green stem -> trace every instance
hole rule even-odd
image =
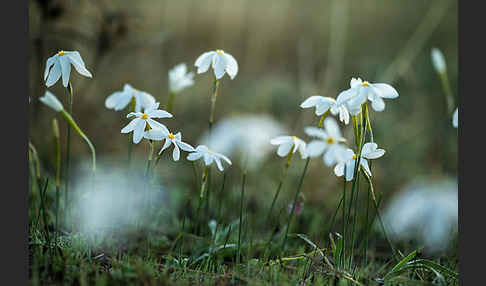
[[[445,95],[447,107],[447,110],[449,114],[452,114],[454,110],[453,101],[453,96],[449,81],[447,76],[446,72],[439,73],[442,85]]]
[[[304,178],[310,161],[310,157],[308,157],[306,161],[304,169],[300,179],[299,184],[297,189],[289,216],[286,229],[281,248],[281,255],[283,255],[287,238],[288,233],[293,216],[298,197],[300,193],[303,183]]]
[[[55,212],[56,210],[55,219],[55,243],[57,243],[57,236],[59,231],[58,227],[59,205],[59,190],[60,186],[61,168],[61,156],[60,137],[58,123],[56,118],[54,118],[53,121],[53,129],[54,139],[56,167],[56,196],[55,205],[56,203]]]
[[[70,168],[70,157],[71,149],[70,145],[71,137],[71,125],[68,124],[67,129],[66,155],[65,179],[65,204],[66,213],[69,209],[68,207],[69,201],[69,190]],[[73,109],[73,91],[71,83],[69,82],[67,89],[68,95],[68,113],[72,115]]]
[[[280,179],[279,184],[277,188],[276,192],[272,201],[270,209],[267,216],[267,220],[265,221],[269,222],[270,220],[273,209],[278,196],[281,190],[281,188],[287,176],[288,171],[293,155],[293,148],[295,147],[292,147],[287,156],[287,160],[283,170],[282,175]]]
[[[96,154],[95,149],[88,137],[83,133],[71,116],[71,115],[64,110],[61,110],[61,113],[63,116],[68,122],[71,127],[86,141],[91,151],[92,157],[92,169],[94,173],[96,170]]]
[[[240,205],[239,224],[238,240],[237,253],[237,259],[236,263],[237,265],[240,263],[241,247],[242,218],[243,212],[243,204],[245,187],[246,179],[246,174],[247,176],[246,169],[245,170],[243,173],[242,180],[241,192],[240,201]]]
[[[211,105],[209,121],[209,130],[211,131],[214,120],[214,117],[215,105],[218,93],[219,85],[219,80],[215,78],[214,77],[213,86],[213,92],[211,98]]]
[[[128,159],[128,167],[130,166],[131,162],[132,153],[133,141],[133,132],[130,132],[128,138],[128,155],[127,153]],[[132,97],[130,104],[130,112],[135,112],[136,102],[136,98],[134,97]]]

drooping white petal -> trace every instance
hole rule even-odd
[[[154,129],[161,129],[168,132],[168,131],[165,125],[162,124],[150,118],[148,118],[147,121],[150,127]]]
[[[335,103],[334,99],[330,98],[323,97],[317,105],[316,107],[315,114],[319,116],[323,114],[330,109],[333,104],[335,104]]]
[[[290,136],[278,136],[278,137],[271,139],[270,142],[272,145],[279,145],[285,142],[291,141],[292,139],[292,137]]]
[[[165,138],[165,141],[163,146],[159,152],[158,154],[160,155],[160,154],[172,144],[172,140],[168,139],[170,138]]]
[[[232,164],[231,160],[227,157],[225,155],[221,154],[217,153],[219,154],[215,154],[216,156],[222,159],[228,163],[229,165],[233,165]]]
[[[199,152],[203,153],[203,154],[208,152],[209,150],[207,146],[203,145],[199,145],[196,147],[196,151]]]
[[[194,161],[200,159],[203,155],[204,154],[199,152],[195,151],[197,152],[193,152],[188,155],[186,159],[192,161]]]
[[[214,158],[215,163],[216,161],[217,166],[220,171],[223,171],[224,169],[221,162],[220,157],[219,159],[216,155]]]
[[[327,146],[327,144],[326,143],[319,140],[316,140],[312,141],[307,145],[306,152],[309,157],[316,157],[321,155],[325,150]]]
[[[361,158],[360,164],[368,175],[371,177],[372,176],[371,171],[368,164],[367,160],[365,158]]]
[[[54,94],[53,95],[50,91],[46,91],[43,97],[40,97],[39,100],[51,108],[58,112],[64,109],[61,103]]]
[[[223,55],[218,53],[213,57],[212,66],[216,79],[219,79],[224,76],[226,67],[226,61]]]
[[[140,91],[136,91],[135,93],[136,99],[136,109],[137,111],[141,111],[142,108],[146,111],[151,108],[156,104],[156,102],[155,98],[151,95],[149,93]]]
[[[293,145],[293,141],[289,141],[282,144],[278,147],[277,153],[280,157],[284,157],[287,156]]]
[[[59,60],[61,68],[62,76],[62,83],[64,87],[67,87],[68,86],[71,68],[71,64],[68,58],[64,55],[65,56],[59,56]]]
[[[355,88],[351,88],[341,92],[337,97],[336,100],[337,105],[341,105],[345,103],[358,95],[358,89],[357,87]]]
[[[158,128],[148,130],[150,131],[145,132],[144,137],[148,139],[155,140],[161,140],[167,138],[169,132],[165,127],[160,129]],[[140,120],[142,120],[141,118]]]
[[[132,120],[121,130],[121,133],[128,133],[134,130],[139,120],[141,120],[140,118],[136,118]]]
[[[328,136],[328,134],[322,128],[312,127],[306,127],[304,130],[306,134],[310,136],[315,137],[322,139],[326,139]]]
[[[375,159],[379,158],[385,154],[385,150],[381,149],[377,149],[377,147],[378,147],[376,143],[365,143],[363,146],[362,151],[361,153],[362,157],[369,159]]]
[[[198,68],[197,71],[198,74],[205,72],[208,70],[212,62],[213,56],[217,53],[214,51],[209,51],[211,52],[206,52],[199,56],[195,62],[195,66]]]
[[[354,175],[354,168],[356,160],[351,160],[347,162],[346,162],[345,166],[346,178],[347,181],[351,181],[353,179]]]
[[[339,162],[339,163],[335,165],[334,170],[335,175],[339,177],[343,176],[344,174],[345,162]]]
[[[308,97],[305,101],[301,103],[300,107],[303,108],[308,108],[316,106],[320,101],[323,97],[321,96],[316,95]]]
[[[44,75],[44,81],[46,80],[49,73],[50,68],[54,65],[58,56],[56,53],[55,55],[47,59],[46,64]]]
[[[192,147],[192,146],[187,143],[180,141],[175,141],[178,146],[183,150],[188,152],[192,152],[196,150]]]
[[[207,153],[205,153],[204,156],[204,161],[206,166],[208,166],[213,162],[214,158],[211,154]]]
[[[132,98],[131,96],[125,93],[122,93],[122,96],[119,97],[117,102],[115,106],[114,105],[114,110],[116,111],[124,109],[130,102]]]
[[[164,110],[151,110],[146,112],[149,117],[154,118],[172,118],[173,116],[172,114]]]
[[[384,83],[375,83],[372,85],[374,89],[378,89],[379,91],[378,95],[383,98],[391,98],[389,99],[397,98],[399,95],[395,88],[394,89],[391,85]]]
[[[74,51],[72,52],[66,52],[66,54],[65,56],[69,57],[69,58],[71,62],[75,68],[77,72],[84,76],[91,78],[92,76],[92,74],[87,70],[83,61],[79,53],[80,52]]]
[[[345,105],[343,105],[339,107],[339,117],[340,121],[345,123],[347,125],[349,122],[349,113]]]
[[[232,55],[225,53],[223,53],[223,57],[225,58],[226,66],[226,71],[232,80],[237,75],[238,71],[238,64],[234,57]]]
[[[133,131],[133,143],[138,144],[144,136],[146,124],[147,124],[145,120],[141,119],[139,119]]]
[[[141,117],[143,113],[139,112],[130,112],[126,117],[128,118],[133,116],[137,117]]]
[[[373,95],[370,95],[369,98],[372,103],[371,105],[374,110],[378,112],[380,112],[384,110],[385,108],[385,103],[383,99],[379,96],[373,93]]]
[[[105,100],[105,107],[109,109],[113,109],[118,103],[120,99],[125,93],[118,91],[116,91],[108,96]]]
[[[173,155],[173,159],[174,161],[178,161],[180,157],[180,150],[177,144],[174,143]]]
[[[444,57],[441,51],[437,48],[432,48],[431,53],[432,62],[435,69],[438,73],[444,73],[446,70],[446,65]]]
[[[49,87],[53,85],[58,81],[61,76],[61,67],[60,63],[58,59],[57,58],[53,66],[50,71],[46,82],[46,86]]]

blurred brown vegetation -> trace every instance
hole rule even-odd
[[[446,57],[449,79],[457,100],[458,80],[457,31],[457,1],[441,0],[388,1],[382,0],[356,1],[345,0],[323,1],[293,1],[287,0],[251,1],[157,1],[153,0],[135,1],[81,1],[31,0],[29,9],[30,43],[29,50],[30,113],[29,137],[36,146],[47,170],[53,169],[50,122],[55,114],[37,101],[46,89],[42,79],[46,60],[60,49],[79,51],[94,78],[87,79],[72,71],[71,78],[74,89],[74,117],[95,145],[99,157],[116,156],[120,165],[125,162],[128,137],[119,131],[126,124],[125,113],[108,110],[104,107],[104,98],[127,83],[150,93],[163,105],[168,101],[167,72],[176,64],[184,62],[194,71],[193,62],[203,52],[220,48],[230,53],[239,61],[239,72],[235,80],[223,79],[216,107],[216,123],[223,118],[238,114],[269,114],[283,124],[296,135],[308,140],[303,131],[304,126],[315,124],[318,119],[311,110],[301,110],[298,105],[307,97],[316,94],[334,97],[341,91],[348,88],[351,77],[360,77],[372,82],[388,82],[398,90],[400,97],[394,100],[387,100],[385,113],[371,113],[375,141],[388,153],[373,164],[377,190],[389,196],[410,180],[422,176],[457,176],[457,129],[452,127],[440,81],[431,64],[430,53],[432,46],[441,49]],[[195,145],[199,137],[207,128],[211,76],[206,73],[195,77],[196,85],[183,91],[175,102],[174,119],[167,123],[175,130],[181,130],[187,141]],[[324,166],[321,160],[312,160],[303,190],[309,203],[333,209],[341,188],[331,169]],[[260,191],[272,195],[284,161],[272,153],[262,172],[248,175],[248,189],[250,196]],[[168,162],[160,168],[161,177],[173,183],[193,183],[191,169],[183,159],[178,163]],[[303,166],[303,160],[294,160],[286,193],[292,194]],[[72,148],[75,161],[89,154],[84,142],[74,135]],[[59,81],[50,90],[66,103],[66,93]],[[240,167],[234,166],[231,171],[235,188],[240,182]],[[148,148],[140,143],[133,151],[143,160]],[[351,126],[346,126],[346,135],[351,138]]]

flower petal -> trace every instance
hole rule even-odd
[[[338,124],[335,119],[331,117],[327,117],[324,121],[324,126],[326,131],[328,135],[336,139],[342,138],[341,132]]]
[[[361,158],[360,164],[368,175],[371,177],[372,176],[371,171],[368,164],[367,160],[365,158]]]
[[[207,153],[205,153],[204,156],[204,161],[206,166],[208,166],[213,162],[214,158],[211,154]]]
[[[133,137],[133,143],[138,144],[144,136],[146,124],[146,121],[142,119],[139,119],[133,131],[134,132]]]
[[[54,94],[53,95],[50,91],[46,91],[43,97],[40,97],[39,100],[51,108],[58,112],[64,109],[61,103]]]
[[[158,154],[160,155],[160,154],[172,144],[172,142],[169,138],[165,138],[165,141],[163,146],[159,152]]]
[[[284,143],[279,146],[277,150],[277,154],[281,157],[283,157],[287,156],[293,145],[293,141],[289,141],[289,142]]]
[[[306,127],[304,130],[306,134],[310,136],[315,137],[322,139],[326,139],[328,136],[327,132],[321,128],[313,127]]]
[[[225,60],[226,64],[226,71],[232,80],[237,75],[238,71],[238,64],[234,57],[232,55],[225,53],[224,52],[223,56]]]
[[[79,53],[80,52],[74,51],[72,52],[66,52],[66,56],[68,56],[70,60],[77,72],[84,76],[91,78],[92,76],[92,74],[87,70],[83,61]]]
[[[309,157],[316,157],[321,155],[325,150],[327,146],[327,144],[326,143],[319,140],[316,140],[312,141],[307,145],[306,152]]]
[[[141,120],[140,118],[136,118],[132,120],[121,130],[121,133],[128,133],[134,130],[139,120]]]
[[[61,68],[62,76],[62,83],[64,87],[67,87],[68,86],[71,68],[71,64],[68,58],[64,55],[65,56],[59,56],[59,60]]]
[[[219,170],[221,171],[225,170],[224,169],[221,162],[220,158],[219,158],[215,156],[214,159],[216,163]]]
[[[147,121],[149,125],[152,129],[159,129],[163,130],[164,134],[168,134],[169,132],[169,131],[166,126],[156,121],[149,118]]]
[[[172,114],[164,110],[149,110],[151,111],[147,111],[147,115],[148,115],[152,118],[172,118],[173,116]]]
[[[270,140],[270,143],[273,145],[279,145],[281,144],[292,140],[292,137],[290,136],[279,136]]]
[[[46,86],[49,87],[53,85],[58,81],[61,76],[61,65],[58,59],[54,64],[50,71],[46,82]]]
[[[44,81],[46,80],[49,73],[50,69],[54,64],[55,63],[58,56],[56,53],[55,55],[47,59],[46,64],[44,75]]]
[[[176,145],[178,144],[174,144],[173,154],[171,155],[173,155],[173,159],[174,161],[178,161],[180,157],[180,150],[178,146]]]
[[[193,152],[189,154],[186,159],[192,161],[194,161],[200,159],[203,155],[203,153],[197,152]]]
[[[205,72],[208,70],[212,62],[213,57],[216,52],[214,51],[209,51],[211,52],[206,52],[199,56],[195,62],[195,66],[198,68],[197,71],[198,74]]]
[[[377,89],[379,90],[379,96],[385,98],[395,98],[399,96],[399,95],[395,88],[394,89],[391,85],[384,83],[374,83],[372,86]]]
[[[219,79],[224,76],[225,72],[226,65],[226,61],[222,54],[217,54],[213,57],[212,66],[216,79]]]
[[[349,181],[351,181],[353,179],[354,175],[354,171],[355,161],[357,160],[349,160],[345,165],[346,180]]]
[[[377,95],[373,95],[368,98],[370,99],[372,103],[372,107],[375,111],[380,112],[384,110],[385,108],[385,103],[383,99],[379,96]]]
[[[148,130],[150,131],[145,132],[144,137],[148,139],[155,140],[161,140],[165,138],[167,138],[168,133],[169,133],[167,129],[160,129],[157,128],[153,129]]]
[[[351,88],[344,91],[343,91],[337,96],[336,101],[337,105],[341,105],[352,99],[354,97],[358,96],[358,88]]]
[[[452,121],[453,127],[458,128],[458,109],[457,107],[453,114],[453,119]]]
[[[196,150],[192,147],[192,146],[187,143],[180,141],[175,141],[178,146],[183,150],[188,152],[192,152]]]

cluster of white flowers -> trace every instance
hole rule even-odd
[[[279,136],[269,142],[274,145],[280,145],[276,153],[282,157],[287,156],[291,150],[294,154],[298,149],[302,158],[322,156],[324,164],[330,167],[334,166],[334,174],[339,177],[345,175],[346,181],[351,181],[354,175],[356,160],[360,157],[358,165],[368,176],[372,176],[367,160],[372,159],[376,159],[384,155],[385,150],[379,149],[377,143],[371,142],[363,144],[361,151],[356,154],[352,149],[345,147],[346,140],[342,135],[337,121],[331,117],[326,117],[329,112],[333,115],[338,117],[340,121],[347,125],[351,116],[358,116],[362,111],[362,106],[369,101],[373,109],[378,112],[383,111],[385,107],[384,98],[395,98],[399,96],[397,91],[390,85],[383,83],[370,83],[359,78],[352,78],[350,82],[350,88],[338,94],[337,99],[315,95],[309,97],[299,106],[302,108],[310,108],[315,107],[315,114],[323,118],[323,128],[311,127],[306,127],[304,130],[307,135],[316,138],[307,144],[301,139],[295,136]]]

